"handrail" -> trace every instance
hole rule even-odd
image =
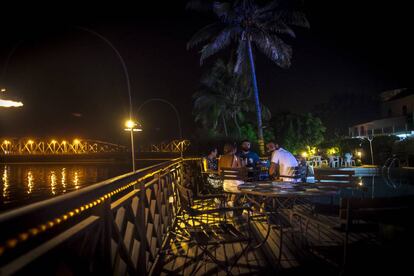
[[[9,220],[35,211],[39,211],[44,208],[51,208],[53,205],[65,203],[67,201],[74,200],[88,193],[96,192],[100,189],[103,189],[121,180],[125,180],[127,178],[128,180],[138,176],[147,171],[157,168],[161,168],[166,165],[172,163],[176,162],[181,158],[177,158],[170,161],[163,162],[159,164],[154,165],[141,169],[140,169],[135,172],[131,172],[108,179],[86,187],[76,191],[61,195],[39,202],[33,203],[29,205],[8,211],[0,215],[0,224],[5,223]],[[141,181],[145,179],[146,175],[138,179]]]
[[[94,213],[93,208],[101,205],[105,202],[109,202],[117,200],[126,194],[138,183],[143,183],[148,179],[161,173],[182,162],[182,158],[179,158],[168,161],[109,179],[70,193],[59,196],[6,212],[0,215],[0,257],[20,245],[27,244],[27,241],[59,225],[59,229],[69,226],[85,216],[80,215],[88,212],[89,216]],[[140,189],[145,188],[145,185],[136,188]]]

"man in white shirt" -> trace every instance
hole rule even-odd
[[[278,175],[284,181],[294,182],[296,180],[293,178],[295,175],[295,169],[298,165],[298,162],[292,153],[280,147],[273,142],[269,142],[266,146],[269,153],[271,153],[271,163],[269,171],[270,176]]]

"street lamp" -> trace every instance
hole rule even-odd
[[[142,130],[141,128],[135,128],[139,125],[137,123],[130,119],[125,122],[125,127],[127,127],[123,130],[131,132],[130,133],[131,145],[132,163],[132,168],[134,172],[135,170],[135,160],[134,145],[134,141],[133,132],[143,131]]]

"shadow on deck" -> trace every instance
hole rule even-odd
[[[287,230],[283,230],[282,254],[279,260],[281,241],[281,230],[273,226],[267,241],[261,248],[248,251],[231,270],[231,274],[236,275],[286,275],[302,275],[306,274],[325,275],[352,275],[362,273],[377,273],[381,276],[384,272],[391,273],[402,272],[409,267],[409,255],[405,255],[398,244],[384,245],[375,235],[367,233],[352,233],[349,238],[349,248],[350,252],[349,261],[350,265],[346,271],[342,271],[341,264],[343,256],[343,238],[338,232],[319,229],[310,225],[307,233],[304,237],[297,224],[292,227]],[[204,256],[194,243],[183,241],[179,239],[172,239],[168,245],[166,252],[162,254],[154,274],[159,275],[227,275],[224,271],[212,261]],[[239,243],[230,245],[211,247],[211,253],[221,261],[225,262],[230,260],[246,246]],[[266,222],[257,221],[253,222],[255,234],[259,240],[265,236],[267,228]],[[324,220],[332,220],[336,218],[329,216],[324,216]],[[247,223],[242,218],[237,223]],[[300,205],[295,208],[304,208]],[[407,243],[407,250],[410,242]]]

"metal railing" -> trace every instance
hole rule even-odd
[[[70,193],[7,212],[0,215],[0,275],[8,275],[17,272],[33,272],[33,267],[38,268],[43,262],[53,264],[54,253],[74,251],[73,256],[82,257],[78,265],[84,264],[82,271],[117,275],[132,274],[148,274],[152,267],[173,222],[175,212],[177,207],[173,199],[173,184],[183,180],[182,173],[183,163],[192,161],[179,158],[113,178]],[[59,258],[60,262],[69,261],[64,258]]]

